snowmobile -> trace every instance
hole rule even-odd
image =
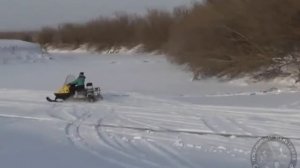
[[[50,102],[61,102],[69,100],[72,101],[80,100],[81,101],[95,102],[103,99],[103,96],[101,95],[101,91],[100,87],[94,87],[92,82],[86,84],[86,87],[82,90],[78,91],[74,91],[74,86],[68,84],[76,79],[75,76],[71,75],[68,75],[62,87],[55,93],[54,92],[55,98],[56,99],[51,99],[50,97],[46,97],[46,100]]]

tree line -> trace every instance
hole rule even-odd
[[[204,3],[196,3],[189,7],[179,7],[170,12],[158,10],[149,10],[146,15],[132,15],[124,13],[118,13],[113,17],[103,17],[80,24],[67,23],[56,27],[46,27],[36,33],[33,39],[43,45],[50,45],[58,47],[69,46],[76,48],[83,44],[102,50],[111,48],[124,47],[133,47],[142,43],[144,51],[159,51],[166,54],[173,61],[179,64],[187,64],[194,73],[196,77],[208,77],[212,76],[225,77],[235,77],[241,74],[255,72],[264,67],[268,67],[277,63],[273,58],[281,58],[298,52],[300,45],[300,0],[208,0]]]

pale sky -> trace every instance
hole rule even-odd
[[[33,29],[37,29],[44,26],[55,26],[60,23],[69,22],[84,22],[96,18],[101,15],[110,16],[114,13],[118,11],[125,11],[129,13],[141,13],[145,12],[149,8],[153,8],[166,9],[170,10],[176,6],[184,5],[188,5],[198,0],[0,0],[0,30],[16,30]]]

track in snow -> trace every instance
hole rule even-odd
[[[28,117],[23,111],[18,114],[7,114],[3,112],[0,114],[0,118],[8,118],[20,120],[46,121],[56,123],[65,123],[64,133],[69,142],[80,150],[90,153],[100,159],[118,167],[132,167],[159,168],[163,167],[194,168],[199,167],[198,161],[194,158],[187,155],[182,154],[184,151],[191,150],[196,153],[210,153],[219,152],[224,153],[230,156],[247,156],[257,139],[275,133],[280,134],[290,138],[298,143],[299,137],[295,137],[299,131],[295,125],[300,124],[300,118],[296,109],[274,109],[242,107],[214,106],[196,105],[133,94],[119,100],[111,101],[106,100],[95,104],[75,103],[56,104],[41,103],[37,102],[33,99],[28,101],[18,100],[11,102],[7,100],[0,99],[0,106],[8,108],[28,108]],[[36,108],[36,112],[31,111]],[[287,120],[291,122],[282,122]]]

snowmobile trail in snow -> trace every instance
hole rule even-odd
[[[299,92],[288,91],[284,93],[276,92],[268,93],[260,92],[269,88],[261,88],[245,90],[236,86],[226,86],[217,82],[190,82],[191,74],[169,63],[161,57],[147,57],[142,55],[134,56],[123,55],[119,57],[93,55],[58,55],[44,64],[6,66],[0,67],[0,74],[4,78],[0,85],[0,161],[5,167],[56,168],[80,168],[84,167],[95,168],[101,167],[118,168],[203,168],[213,167],[217,168],[230,167],[234,168],[251,167],[249,159],[252,147],[260,138],[272,134],[277,134],[291,138],[296,148],[300,150],[299,130],[300,122]],[[104,100],[95,103],[66,101],[62,103],[49,102],[44,98],[52,93],[69,72],[80,72],[83,68],[88,78],[103,88]],[[21,79],[29,79],[21,86],[14,81]],[[247,103],[253,101],[261,101],[260,106]],[[25,69],[31,72],[24,76]],[[35,80],[37,76],[41,76],[39,80]],[[12,76],[6,77],[6,72]],[[146,64],[143,60],[150,60]],[[17,161],[12,162],[12,158]],[[258,93],[254,95],[249,93]]]
[[[192,168],[196,168],[198,162],[187,156],[182,156],[181,152],[191,149],[195,152],[212,152],[226,146],[226,152],[239,154],[242,151],[249,154],[251,147],[251,142],[254,143],[257,139],[275,132],[285,135],[295,141],[300,140],[299,138],[291,135],[300,131],[293,124],[300,124],[296,109],[282,109],[262,108],[213,106],[186,104],[168,100],[148,98],[144,95],[140,96],[133,94],[121,103],[104,100],[103,102],[94,104],[69,102],[56,104],[39,104],[39,106],[31,106],[35,100],[21,101],[16,100],[20,106],[24,109],[28,108],[29,115],[24,114],[24,110],[16,114],[0,114],[0,118],[6,118],[30,120],[43,121],[48,121],[65,125],[65,135],[69,142],[80,150],[87,152],[95,156],[101,160],[117,167],[138,167],[159,168],[165,167]],[[250,144],[242,144],[233,148],[223,145],[234,139],[237,143],[246,141]],[[13,108],[18,108],[15,103],[8,104],[6,99],[5,104],[0,102],[0,107]],[[38,117],[31,111],[34,109],[40,112]],[[283,120],[293,121],[293,123],[282,124]],[[202,146],[209,146],[209,144],[217,147],[213,148]],[[188,137],[193,137],[194,140],[190,141]],[[267,129],[266,125],[273,126]],[[139,104],[134,101],[139,99]],[[242,124],[247,122],[247,126]],[[280,127],[276,126],[281,123]],[[282,114],[285,110],[286,114]]]

